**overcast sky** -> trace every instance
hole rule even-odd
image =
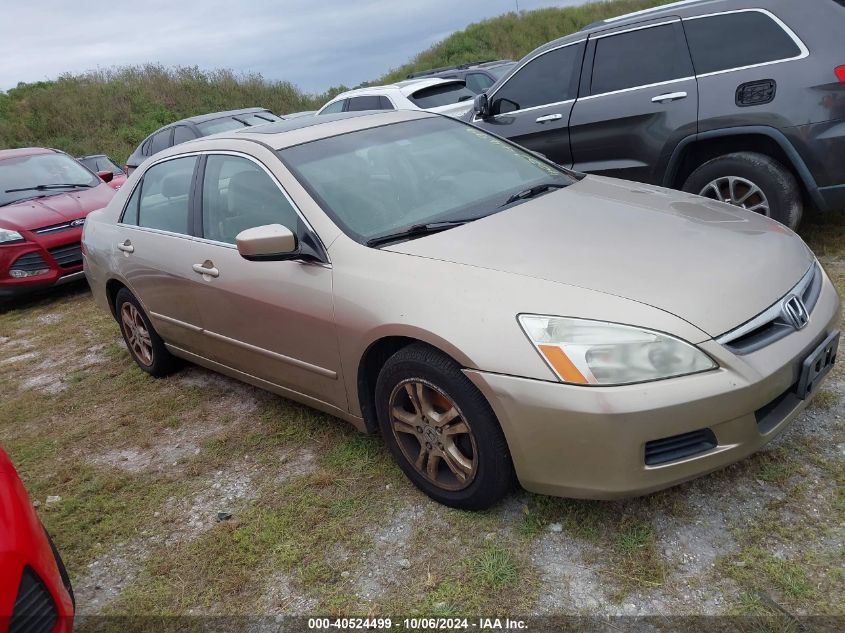
[[[89,1],[46,0],[18,2],[4,0],[0,2],[0,90],[8,90],[18,83],[52,79],[65,72],[81,72],[92,69],[147,62],[260,72],[266,79],[288,79],[308,92],[319,92],[337,84],[354,85],[377,77],[469,23],[515,10],[517,0],[155,0]],[[518,0],[521,11],[542,7],[582,4],[585,0]]]

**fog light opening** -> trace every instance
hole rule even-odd
[[[22,278],[35,276],[44,274],[50,271],[47,267],[43,269],[40,269],[29,271],[18,269],[12,269],[9,271],[9,275],[14,278]]]

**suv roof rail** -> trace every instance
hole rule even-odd
[[[463,70],[475,66],[480,66],[484,64],[488,64],[499,61],[509,61],[507,60],[502,60],[488,59],[479,61],[467,62],[451,66],[441,67],[428,70],[415,72],[407,75],[406,79],[413,79],[452,70]]]
[[[678,7],[705,2],[708,0],[678,0],[678,1],[649,8],[593,22],[583,27],[581,31],[589,30],[601,26],[605,26],[620,21],[642,16],[647,16],[653,13],[658,13]]]

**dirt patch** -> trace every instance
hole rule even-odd
[[[272,617],[306,615],[313,612],[319,604],[316,600],[294,589],[289,577],[281,572],[270,577],[265,593],[259,601],[260,614]]]

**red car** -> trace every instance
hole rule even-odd
[[[77,157],[78,161],[95,173],[115,190],[118,190],[127,181],[127,176],[123,169],[112,159],[104,154],[92,155]]]
[[[4,451],[0,448],[0,633],[70,633],[73,627],[74,605],[72,590],[66,570],[52,542],[44,529],[10,460]]]
[[[78,279],[83,279],[81,244],[82,226],[88,213],[106,206],[115,193],[104,181],[65,153],[53,149],[26,148],[0,151],[0,299]]]

